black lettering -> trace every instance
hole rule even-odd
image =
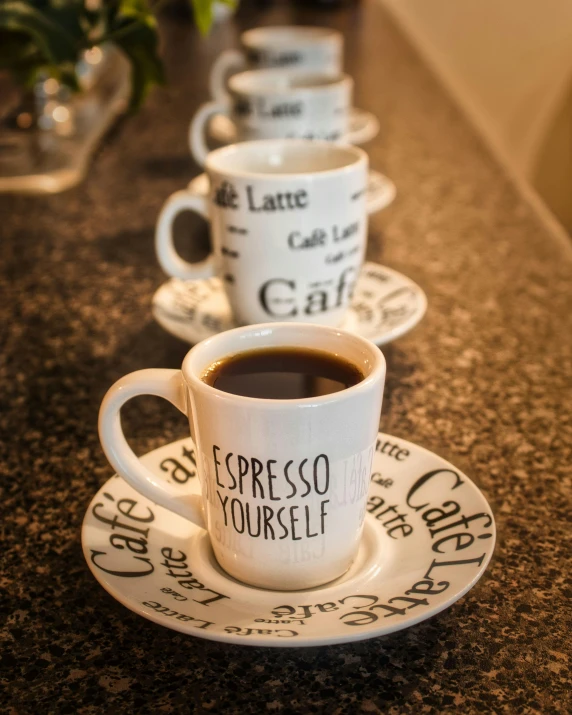
[[[251,525],[251,506],[254,506],[247,502],[246,507],[246,518],[248,534],[252,537],[256,537],[260,536],[261,530],[261,511],[259,506],[256,506],[257,522],[257,530],[255,534],[253,531]]]
[[[294,615],[296,609],[292,606],[284,605],[285,606],[280,606],[272,610],[271,613],[278,618]]]
[[[383,609],[389,612],[384,614],[384,618],[386,618],[395,615],[405,615],[407,609],[403,608],[398,608],[391,605],[383,604],[377,604],[372,606],[370,610],[372,611],[376,609]]]
[[[297,489],[294,483],[289,479],[288,470],[292,464],[294,460],[289,460],[286,464],[284,468],[284,473],[286,481],[292,489],[292,493],[285,498],[289,499],[295,496],[297,492]]]
[[[229,499],[228,495],[225,496],[224,501],[223,499],[219,491],[220,490],[217,490],[217,494],[221,503],[223,510],[223,511],[225,526],[228,526],[228,520],[226,510],[226,506]]]
[[[407,606],[407,611],[415,607],[422,605],[428,606],[430,604],[426,598],[421,599],[404,596],[398,596],[387,600],[390,604],[395,601],[403,601],[407,603],[411,603],[413,605]]]
[[[323,535],[325,531],[325,526],[324,522],[325,520],[325,516],[327,516],[327,513],[324,508],[327,503],[329,503],[329,500],[328,500],[321,501],[320,506],[321,531]]]
[[[345,625],[352,626],[356,626],[367,625],[378,620],[378,616],[374,613],[363,611],[357,611],[340,615],[340,619]]]
[[[91,562],[98,568],[108,574],[126,578],[130,578],[141,577],[149,575],[154,572],[154,567],[149,558],[138,556],[132,557],[136,560],[146,563],[149,567],[149,569],[142,571],[115,571],[107,569],[96,562],[96,558],[100,555],[107,555],[106,552],[97,551],[92,549],[91,552]]]
[[[436,589],[434,581],[430,580],[421,580],[413,585],[411,589],[404,591],[406,595],[412,594],[431,595],[439,595],[449,588],[450,583],[445,581],[436,584],[442,588]]]
[[[294,517],[294,511],[298,509],[298,506],[293,506],[289,508],[290,516],[290,520],[292,540],[301,540],[303,537],[296,536],[295,529],[295,524],[300,520]]]
[[[387,533],[390,538],[397,539],[398,537],[393,535],[393,532],[397,531],[401,531],[403,537],[409,536],[413,531],[413,527],[409,524],[400,524],[388,530]]]
[[[272,469],[272,465],[277,463],[277,460],[271,459],[267,461],[267,472],[268,480],[269,496],[270,500],[280,500],[280,497],[275,497],[273,491],[273,486],[272,482],[277,478],[277,475],[273,474]]]
[[[268,533],[271,532],[271,540],[275,540],[274,530],[270,522],[272,518],[274,513],[272,508],[264,504],[263,508],[264,514],[263,518],[264,522],[264,538],[268,541]]]
[[[339,280],[337,288],[337,300],[335,306],[339,307],[343,304],[344,292],[345,288],[349,285],[346,279],[348,274],[356,272],[353,267],[347,267],[342,273]],[[350,297],[353,291],[349,289]]]
[[[175,458],[165,458],[160,464],[161,471],[169,472],[172,479],[179,484],[184,484],[191,478],[195,476],[195,473],[190,471]],[[173,466],[172,467],[168,466],[170,462]]]
[[[314,489],[316,493],[320,495],[324,495],[328,491],[330,478],[329,471],[329,460],[326,454],[320,454],[315,458],[313,467],[313,471]],[[322,458],[324,462],[324,478],[325,482],[323,490],[320,490],[318,486],[318,463]]]
[[[282,513],[285,511],[286,507],[281,507],[278,511],[276,515],[277,517],[277,521],[284,531],[283,535],[279,537],[279,540],[283,540],[283,539],[287,538],[288,534],[289,533],[287,528],[282,521],[281,518]]]
[[[469,523],[480,518],[485,518],[487,521],[484,528],[489,528],[492,523],[492,517],[486,513],[478,513],[468,517],[462,516],[459,520],[436,529],[428,529],[433,539],[436,533],[460,526],[464,526],[467,530],[469,527]]]
[[[443,503],[442,507],[447,507],[452,506],[453,508],[448,512],[440,508],[432,508],[423,513],[422,517],[428,527],[432,527],[437,523],[442,520],[455,515],[460,512],[460,508],[459,504],[453,501],[448,501]]]
[[[432,549],[436,552],[442,554],[448,552],[440,550],[440,546],[450,540],[454,540],[457,541],[453,550],[458,551],[467,548],[473,544],[476,538],[469,532],[462,533],[456,533],[445,536],[433,544]]]
[[[213,457],[215,468],[216,482],[219,487],[224,488],[224,485],[220,482],[219,477],[219,473],[218,468],[221,464],[222,463],[218,461],[217,456],[217,452],[221,450],[220,449],[217,445],[213,445]]]
[[[235,498],[231,501],[231,514],[234,528],[240,534],[244,533],[245,526],[245,522],[244,509],[242,503],[239,499]],[[236,511],[240,516],[240,527],[238,529]],[[235,506],[239,507],[235,510]]]
[[[241,455],[238,455],[239,479],[239,492],[242,496],[243,492],[243,480],[244,476],[248,473],[249,463],[247,459]]]
[[[186,561],[186,554],[179,550],[180,557],[173,556],[173,549],[169,547],[165,547],[160,550],[162,555],[166,560],[173,561]],[[167,565],[169,564],[164,564]]]
[[[486,555],[484,552],[480,557],[464,560],[441,562],[434,560],[425,575],[425,578],[434,578],[429,575],[433,569],[442,566],[453,566],[469,564],[476,563],[480,567]]]
[[[232,472],[230,468],[229,461],[230,459],[233,455],[233,453],[228,453],[225,459],[225,463],[228,475],[229,475],[232,480],[232,485],[227,487],[230,491],[236,489],[237,483],[237,481]]]
[[[325,312],[328,310],[328,296],[326,291],[317,290],[308,294],[306,306],[304,310],[305,314],[310,315],[314,315],[318,313]]]
[[[110,538],[110,544],[115,548],[122,550],[125,548],[135,553],[147,553],[147,540],[120,534],[112,534]],[[122,541],[124,545],[120,545]]]
[[[304,464],[309,460],[306,458],[300,463],[299,468],[299,474],[301,481],[305,484],[307,488],[305,492],[302,494],[300,494],[300,497],[304,497],[308,495],[309,494],[311,490],[311,486],[309,482],[304,478],[303,472],[303,468]]]
[[[283,284],[288,287],[291,291],[294,291],[296,286],[295,282],[284,279],[277,278],[275,279],[271,279],[262,284],[259,291],[259,301],[266,313],[273,317],[293,317],[298,313],[294,306],[289,312],[279,313],[272,308],[269,303],[270,298],[267,292],[276,284]]]
[[[310,533],[310,510],[308,505],[305,505],[306,525],[306,535],[309,539],[318,535],[318,532],[314,533]]]
[[[192,463],[196,470],[197,463],[196,465],[196,459],[194,450],[189,450],[188,448],[184,447],[183,446],[182,452],[184,457],[188,459]]]
[[[258,477],[263,470],[263,465],[261,461],[254,457],[251,459],[252,473],[251,477],[252,479],[252,492],[253,498],[257,498],[256,490],[257,485],[262,499],[264,499],[264,491],[263,486]]]
[[[134,520],[147,523],[152,522],[155,518],[153,513],[149,507],[145,507],[149,513],[147,517],[138,517],[132,514],[133,508],[138,505],[137,501],[130,499],[123,498],[117,502],[117,508],[120,513]],[[124,511],[122,508],[122,504],[128,504],[130,505],[128,509]],[[148,529],[146,531],[148,534]]]
[[[464,484],[458,473],[449,469],[439,469],[427,473],[419,478],[411,487],[407,495],[406,501],[407,505],[415,511],[419,511],[429,506],[429,503],[417,506],[413,505],[410,501],[415,492],[427,482],[431,479],[440,474],[448,473],[453,475],[455,479],[455,483],[450,489],[453,490]]]

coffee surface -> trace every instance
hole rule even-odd
[[[296,399],[316,397],[340,391],[361,382],[365,377],[357,366],[340,357],[324,351],[298,348],[270,348],[243,352],[228,357],[211,365],[202,376],[203,381],[221,391],[241,396],[271,399]]]

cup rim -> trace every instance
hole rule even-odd
[[[228,88],[235,94],[243,96],[267,96],[307,94],[320,94],[339,89],[345,86],[353,87],[353,80],[347,73],[341,72],[335,75],[325,72],[278,68],[263,68],[243,71],[231,76],[228,82]],[[293,87],[261,86],[253,86],[249,88],[237,86],[241,81],[246,81],[250,78],[263,77],[277,77],[315,79],[319,82],[323,80],[323,84],[316,84],[308,86]]]
[[[278,25],[255,27],[245,31],[241,35],[241,41],[244,46],[259,49],[266,48],[269,36],[272,42],[273,48],[277,45],[281,46],[285,44],[291,45],[293,41],[298,45],[311,45],[318,41],[325,41],[334,40],[341,43],[341,33],[332,28],[318,26]],[[293,52],[296,47],[292,47]]]
[[[268,408],[287,409],[311,408],[351,398],[366,391],[375,383],[384,378],[386,371],[386,360],[381,350],[367,339],[338,328],[313,324],[289,322],[276,322],[244,326],[220,333],[204,340],[193,347],[184,357],[181,369],[184,379],[195,390],[216,399],[238,403],[263,406]],[[263,334],[269,331],[280,331],[285,329],[313,335],[317,332],[326,333],[358,344],[370,352],[372,366],[370,372],[359,383],[339,391],[320,396],[294,399],[283,399],[250,397],[224,392],[204,382],[193,368],[192,364],[202,352],[215,342],[232,339],[247,334]],[[246,352],[248,348],[228,350],[221,357]]]
[[[312,178],[318,176],[336,176],[352,171],[362,163],[367,170],[369,161],[368,156],[364,150],[350,144],[323,140],[285,138],[281,139],[263,139],[240,142],[216,149],[209,153],[205,162],[205,168],[208,173],[214,172],[219,175],[251,179],[259,179],[269,182],[287,179],[295,179]],[[327,153],[338,151],[343,151],[349,155],[353,155],[353,160],[342,166],[328,169],[319,169],[301,172],[268,173],[251,171],[229,167],[217,166],[217,162],[223,160],[226,156],[242,152],[246,154],[253,147],[262,147],[266,145],[270,151],[272,146],[283,147],[305,147],[308,151],[318,148]]]

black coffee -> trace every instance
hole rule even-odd
[[[270,348],[239,353],[212,364],[201,377],[203,381],[221,391],[247,397],[274,399],[299,399],[325,395],[339,391],[355,385],[363,380],[364,376],[357,366],[339,357],[324,351],[298,348]]]

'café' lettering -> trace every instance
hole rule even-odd
[[[265,312],[270,316],[276,318],[294,317],[300,313],[307,315],[313,315],[329,311],[342,306],[346,297],[351,297],[355,283],[354,278],[356,268],[348,267],[340,275],[336,284],[322,289],[318,288],[307,293],[300,304],[296,305],[295,293],[298,286],[295,281],[282,278],[274,278],[263,283],[259,290],[259,300]]]
[[[213,200],[214,204],[220,207],[224,208],[239,209],[238,200],[238,194],[234,186],[229,181],[224,181],[221,185],[214,190]]]
[[[93,506],[92,513],[96,519],[109,527],[111,532],[109,539],[110,547],[124,553],[125,559],[125,564],[120,570],[108,568],[108,552],[91,549],[91,560],[93,564],[106,573],[122,577],[142,577],[153,573],[154,567],[149,558],[143,555],[148,553],[147,547],[149,532],[149,527],[142,529],[142,525],[151,523],[156,518],[149,507],[142,507],[138,512],[139,505],[136,500],[124,498],[115,503],[115,507],[121,516],[116,514],[111,517],[103,512],[105,506],[103,502],[99,502]],[[115,498],[111,494],[104,492],[103,496],[111,502],[115,502]]]

